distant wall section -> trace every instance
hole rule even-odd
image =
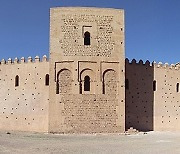
[[[156,83],[156,90],[154,94],[154,130],[159,131],[175,131],[180,130],[180,93],[179,89],[180,79],[180,67],[177,65],[171,65],[159,63],[160,64],[155,64],[154,69],[154,76]]]

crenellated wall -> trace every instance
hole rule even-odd
[[[67,7],[59,7],[50,9],[50,63],[44,55],[41,61],[37,55],[33,60],[31,57],[18,59],[19,58],[4,60],[3,58],[0,63],[0,130],[32,131],[39,132],[74,133],[121,133],[130,128],[133,127],[141,131],[149,131],[153,130],[158,131],[169,131],[180,130],[180,63],[170,65],[168,64],[144,62],[141,59],[138,63],[134,59],[130,62],[127,58],[124,62],[124,51],[125,43],[124,34],[125,30],[124,23],[124,10],[114,9]]]
[[[139,130],[146,131],[153,130],[153,123],[154,125],[153,119],[154,99],[154,95],[152,87],[152,84],[154,76],[154,71],[153,67],[148,60],[144,64],[142,60],[141,59],[138,63],[134,58],[130,63],[128,59],[126,59],[125,64],[125,70],[126,86],[125,90],[126,100],[126,129],[133,127]]]
[[[168,65],[167,63],[163,64],[160,61],[157,65],[154,61],[151,65],[147,60],[144,64],[141,59],[138,63],[136,60],[132,60],[130,63],[128,59],[126,59],[126,65],[125,63],[126,73],[126,129],[133,127],[139,130],[148,131],[152,130],[157,131],[161,131],[165,130],[167,131],[180,130],[180,125],[178,124],[180,121],[179,117],[180,113],[180,93],[179,89],[180,77],[180,68],[179,64],[174,64]]]
[[[167,64],[157,63],[159,64],[154,63],[154,81],[156,81],[156,90],[154,93],[154,130],[161,131],[175,131],[180,130],[180,81],[180,65],[178,64],[172,64],[170,65],[166,63]]]
[[[1,59],[0,70],[0,126],[0,130],[10,130],[27,131],[44,132],[48,132],[48,116],[49,94],[49,86],[45,84],[45,80],[46,74],[49,74],[49,63],[44,55],[41,62],[40,59],[37,55],[34,60],[30,57],[26,60],[23,56],[19,61],[18,57],[13,60],[9,58],[7,61]]]

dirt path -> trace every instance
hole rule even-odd
[[[0,154],[36,154],[34,153],[43,154],[69,154],[73,153],[78,154],[145,154],[143,153],[150,154],[148,153],[157,154],[180,154],[180,132],[176,133],[168,132],[150,132],[146,134],[141,133],[134,135],[63,135],[43,134],[23,133],[11,132],[11,134],[7,134],[4,132],[0,132]]]

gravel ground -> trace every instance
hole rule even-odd
[[[88,135],[70,135],[48,134],[10,132],[10,134],[4,132],[0,132],[0,154],[60,154],[69,154],[73,153],[78,154],[145,154],[143,153],[150,154],[180,154],[180,132],[149,132],[146,134],[140,133],[133,135],[104,134]]]

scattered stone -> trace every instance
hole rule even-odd
[[[132,127],[130,127],[126,132],[125,130],[125,135],[127,135],[136,134],[140,132]]]

